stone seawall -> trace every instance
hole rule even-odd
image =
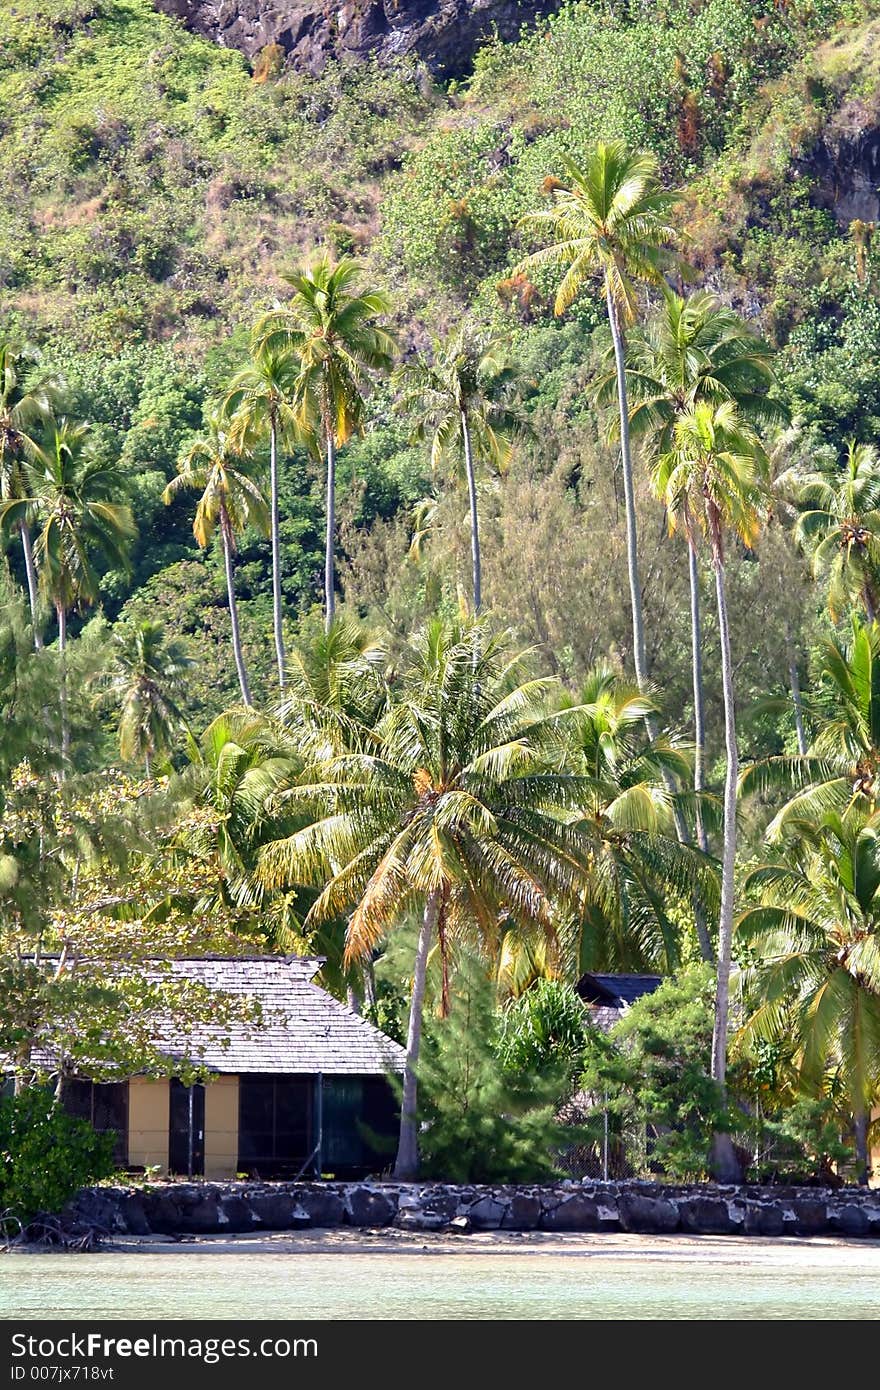
[[[289,1231],[310,1227],[402,1228],[417,1231],[456,1231],[634,1232],[651,1234],[880,1237],[880,1191],[782,1187],[679,1186],[642,1183],[563,1183],[551,1185],[467,1186],[357,1182],[346,1183],[170,1182],[127,1186],[103,1186],[82,1190],[65,1211],[65,1224],[109,1235],[196,1234]]]

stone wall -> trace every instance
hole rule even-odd
[[[394,1227],[418,1231],[514,1230],[518,1231],[617,1232],[799,1236],[880,1237],[880,1190],[767,1187],[678,1186],[643,1183],[575,1183],[533,1186],[455,1186],[435,1184],[345,1183],[169,1182],[125,1187],[104,1186],[83,1190],[66,1210],[65,1221],[72,1226],[111,1235],[192,1234],[288,1231],[309,1227]]]

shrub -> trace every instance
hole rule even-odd
[[[71,1116],[58,1106],[49,1089],[34,1086],[0,1102],[0,1220],[26,1225],[39,1213],[58,1213],[80,1187],[110,1175],[113,1170],[114,1134],[99,1134],[85,1121]]]

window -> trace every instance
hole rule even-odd
[[[128,1082],[98,1083],[80,1078],[73,1078],[65,1082],[62,1092],[62,1104],[67,1113],[86,1120],[99,1132],[115,1132],[114,1162],[125,1167],[128,1157],[127,1133],[128,1129]]]
[[[314,1078],[299,1076],[246,1075],[239,1078],[239,1170],[255,1176],[295,1176],[310,1157],[317,1139],[313,1138]]]

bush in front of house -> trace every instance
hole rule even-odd
[[[99,1134],[85,1121],[67,1114],[56,1102],[50,1090],[42,1087],[31,1087],[0,1101],[0,1223],[9,1235],[28,1225],[38,1214],[57,1214],[80,1188],[110,1175],[113,1170],[114,1134]]]

